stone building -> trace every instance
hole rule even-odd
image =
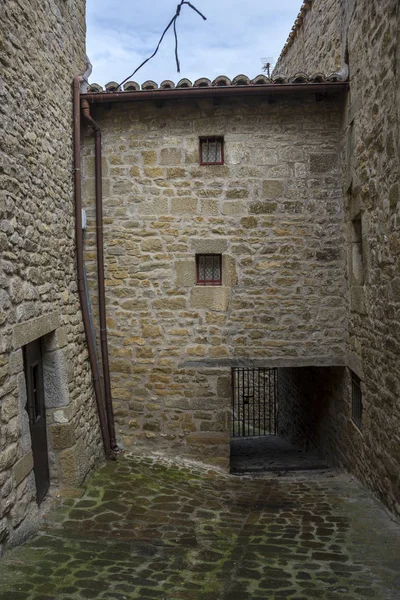
[[[396,0],[371,3],[367,0],[305,1],[271,79],[264,77],[189,81],[136,84],[108,84],[105,91],[95,84],[81,96],[83,108],[98,123],[82,129],[83,204],[87,214],[86,256],[92,308],[98,330],[95,233],[95,197],[103,190],[104,249],[111,383],[120,446],[135,451],[156,451],[229,468],[230,435],[236,418],[234,401],[245,403],[268,386],[280,408],[275,416],[263,409],[263,415],[280,435],[305,447],[318,449],[329,462],[349,469],[383,499],[392,511],[400,513],[399,299],[400,287],[399,187],[399,6]],[[0,545],[18,542],[38,525],[48,486],[78,486],[103,454],[92,383],[98,399],[99,373],[93,370],[92,340],[79,306],[85,285],[76,263],[76,239],[81,242],[80,209],[75,220],[74,190],[80,190],[79,110],[73,118],[72,79],[86,70],[84,0],[9,1],[0,5],[1,36],[0,239]],[[102,158],[95,171],[93,128],[102,135]],[[245,369],[256,369],[256,380],[244,380]],[[100,326],[99,343],[104,348],[105,329]]]
[[[346,269],[343,275],[346,289],[348,329],[346,344],[346,364],[360,378],[363,403],[362,432],[353,426],[339,410],[336,416],[334,461],[353,472],[379,495],[395,512],[400,513],[400,206],[399,198],[400,114],[400,3],[396,0],[384,0],[378,3],[365,0],[342,0],[338,2],[317,0],[304,3],[276,66],[275,73],[283,75],[297,71],[335,71],[347,66],[349,75],[349,90],[343,110],[340,131],[341,177],[344,205],[344,222],[347,251]]]
[[[241,74],[231,82],[225,77],[161,84],[128,82],[121,91],[113,81],[103,89],[95,83],[84,97],[102,131],[106,287],[113,395],[120,443],[124,448],[154,450],[228,467],[232,420],[232,368],[277,368],[279,414],[275,428],[281,435],[308,448],[317,448],[330,463],[344,466],[372,488],[394,512],[399,512],[399,284],[398,159],[399,153],[398,2],[388,0],[377,5],[366,0],[335,2],[317,0],[305,2],[271,79],[259,78],[251,82]],[[83,144],[84,202],[89,220],[87,263],[92,272],[96,261],[93,247],[95,182],[92,132],[88,130]],[[92,294],[95,306],[96,287],[93,279]]]
[[[82,97],[92,105],[92,114],[102,131],[102,151],[106,285],[114,405],[121,444],[126,448],[139,447],[190,457],[228,468],[231,426],[231,367],[286,367],[279,377],[293,378],[291,367],[316,368],[309,391],[312,396],[318,379],[341,379],[346,360],[347,308],[344,274],[346,266],[344,211],[340,178],[340,126],[347,84],[337,75],[328,80],[304,82],[301,77],[293,86],[279,79],[272,83],[262,76],[251,82],[242,75],[231,82],[222,76],[212,83],[202,78],[193,85],[184,79],[174,89],[165,81],[158,90],[153,82],[146,82],[138,92],[136,83],[127,83],[124,92],[100,91],[97,85]],[[95,233],[94,214],[95,180],[93,135],[88,129],[84,144],[85,207],[89,218],[87,263],[94,268],[95,254],[89,233]],[[213,282],[201,274],[203,261],[217,260],[217,274]],[[215,151],[217,160],[208,160]]]
[[[77,291],[75,259],[72,116],[72,78],[85,70],[85,0],[47,0],[39,2],[9,0],[0,4],[1,37],[0,42],[1,77],[0,82],[0,375],[0,554],[5,543],[16,543],[37,527],[45,504],[42,500],[48,486],[74,486],[82,482],[102,453]]]

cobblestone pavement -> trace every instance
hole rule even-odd
[[[88,599],[111,600],[154,599],[177,600],[337,600],[400,600],[400,527],[392,522],[370,495],[347,475],[333,472],[310,472],[281,477],[274,475],[253,477],[226,475],[198,467],[178,466],[157,459],[123,456],[115,463],[108,463],[91,478],[83,494],[63,498],[48,519],[44,530],[22,546],[7,553],[0,563],[0,600],[75,600]]]
[[[277,435],[268,435],[259,437],[239,437],[231,439],[231,472],[238,473],[253,473],[269,471],[286,471],[316,469],[321,469],[328,468],[326,462],[321,459],[315,451],[311,452],[305,451],[288,442]]]

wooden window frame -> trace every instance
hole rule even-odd
[[[199,138],[199,147],[200,165],[203,166],[224,165],[224,140],[223,136],[203,136]],[[215,162],[208,162],[203,161],[202,145],[205,141],[212,142],[219,142],[221,145],[221,161]]]
[[[222,255],[213,253],[200,253],[196,255],[196,285],[203,286],[222,286]],[[219,268],[220,278],[216,279],[208,280],[200,278],[200,259],[203,257],[212,257],[213,259],[217,258],[219,262]]]

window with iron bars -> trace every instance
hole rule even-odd
[[[204,166],[211,165],[220,165],[224,164],[224,142],[223,137],[200,137],[200,164]]]
[[[362,400],[361,383],[359,377],[352,372],[352,379],[351,402],[351,416],[352,420],[357,427],[361,430],[362,428],[362,417],[363,407]]]
[[[196,283],[199,285],[222,285],[222,262],[220,254],[196,254]]]

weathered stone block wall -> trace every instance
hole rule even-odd
[[[85,69],[85,16],[83,0],[8,0],[0,3],[1,36],[0,41],[0,246],[1,257],[0,268],[0,554],[4,541],[16,542],[34,528],[39,515],[36,501],[28,417],[25,409],[26,395],[22,346],[40,337],[43,343],[51,477],[54,484],[75,485],[82,481],[101,451],[77,292],[75,268],[74,213],[72,167],[72,77]]]
[[[107,305],[113,393],[119,436],[123,446],[143,445],[226,465],[229,451],[230,367],[240,360],[267,365],[276,361],[301,361],[306,364],[343,364],[345,343],[344,242],[342,199],[340,190],[338,142],[340,99],[330,98],[318,103],[313,95],[297,98],[279,97],[275,104],[262,99],[224,101],[216,106],[210,101],[168,101],[159,109],[152,103],[113,105],[110,111],[96,105],[93,113],[103,130],[103,172]],[[90,271],[95,267],[93,208],[94,194],[93,136],[88,131],[84,151],[85,203],[89,217],[87,260]],[[221,253],[223,257],[223,286],[209,287],[195,286],[195,253]],[[199,166],[199,139],[201,135],[225,136],[225,164],[221,166]],[[214,438],[220,441],[219,449],[208,451]],[[97,304],[93,288],[93,307]]]
[[[298,72],[305,72],[309,74],[321,72],[325,74],[339,71],[343,65],[341,28],[342,22],[342,2],[337,0],[307,0],[301,7],[300,17],[296,22],[294,29],[278,60],[273,73],[291,76]]]
[[[349,440],[341,442],[339,437],[335,444],[338,460],[354,471],[378,493],[391,508],[400,514],[400,373],[398,368],[400,353],[400,219],[399,184],[400,124],[400,13],[398,0],[387,0],[377,3],[366,0],[354,0],[332,4],[325,16],[327,23],[337,18],[335,4],[340,5],[341,13],[340,27],[333,39],[342,39],[342,54],[349,61],[350,91],[343,116],[342,144],[343,150],[342,174],[346,206],[348,253],[347,285],[350,297],[349,322],[348,364],[362,379],[365,422],[362,435],[354,430]],[[325,71],[333,56],[325,51],[304,53],[302,70],[312,70],[317,60],[320,70]],[[321,4],[316,0],[307,17],[309,45],[317,49],[320,36],[315,9]],[[295,40],[291,51],[282,58],[278,66],[287,70],[298,69]],[[356,461],[352,449],[356,444],[364,460]]]

